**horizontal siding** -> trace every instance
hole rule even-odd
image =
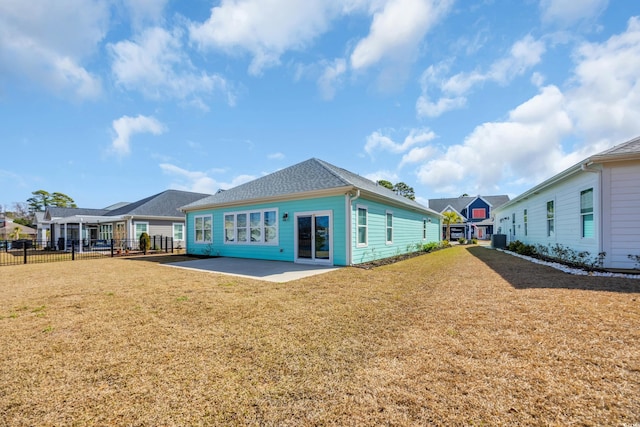
[[[579,251],[589,251],[593,258],[599,253],[598,230],[599,213],[598,206],[598,175],[594,173],[581,172],[557,184],[508,207],[499,207],[494,209],[496,228],[496,233],[507,234],[507,241],[519,240],[527,244],[548,246],[558,244]],[[590,188],[594,188],[594,215],[596,223],[595,238],[584,239],[581,235],[580,192]],[[554,200],[555,214],[555,235],[551,237],[547,236],[547,218],[546,205],[549,200]],[[527,235],[524,234],[524,209],[527,209],[528,217]],[[516,213],[516,223],[514,229],[511,217]]]
[[[640,255],[640,162],[632,163],[628,162],[609,165],[605,169],[606,188],[610,189],[606,202],[610,210],[610,232],[607,237],[609,250],[606,258],[613,268],[635,268],[636,262],[629,259],[629,255]]]
[[[396,207],[392,207],[376,201],[360,198],[353,202],[352,209],[352,246],[353,250],[352,259],[353,264],[358,264],[414,251],[425,243],[439,241],[440,222],[437,216],[428,216],[422,213],[406,210]],[[368,208],[368,243],[366,247],[357,247],[357,206]],[[393,213],[393,242],[389,245],[386,240],[386,212]],[[431,219],[431,223],[427,222],[427,238],[423,240],[423,219]]]
[[[286,261],[294,261],[295,235],[295,214],[299,212],[330,211],[332,216],[333,252],[333,261],[335,265],[347,265],[345,244],[346,240],[345,229],[345,198],[341,196],[330,197],[248,205],[236,207],[219,209],[211,209],[189,212],[187,216],[186,234],[187,238],[187,252],[191,254],[260,259]],[[278,218],[278,245],[231,244],[224,244],[224,213],[258,210],[276,209]],[[213,215],[213,242],[209,244],[195,243],[194,216],[207,214]],[[287,221],[282,218],[285,212],[289,215]]]

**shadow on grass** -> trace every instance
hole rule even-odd
[[[586,276],[568,274],[548,266],[538,264],[495,250],[479,247],[470,247],[468,252],[483,262],[517,289],[530,289],[534,288],[591,290],[628,293],[640,293],[640,280],[610,277]]]

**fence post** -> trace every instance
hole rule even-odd
[[[75,259],[75,241],[73,240],[71,241],[72,251],[71,250],[72,257],[72,261],[76,260]]]
[[[111,239],[110,242],[110,247],[111,257],[114,257],[114,239]]]
[[[27,242],[23,243],[23,248],[24,260],[24,264],[27,264],[27,247],[26,243]]]
[[[173,255],[174,251],[174,240],[172,236],[171,238],[171,252]]]

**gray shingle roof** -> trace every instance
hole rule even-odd
[[[286,196],[300,195],[305,193],[324,190],[341,189],[348,190],[354,188],[366,191],[401,205],[424,211],[429,209],[386,188],[378,185],[374,182],[351,172],[315,158],[307,160],[238,186],[218,193],[185,206],[182,209],[190,210],[222,204],[244,202],[248,202],[252,200],[274,198]]]
[[[48,207],[46,208],[45,215],[45,219],[60,218],[64,218],[76,215],[97,216],[101,216],[105,214],[110,211],[102,209],[76,208],[49,207]]]
[[[429,199],[429,207],[434,210],[441,213],[449,206],[450,206],[458,212],[461,212],[475,200],[480,197],[492,206],[492,208],[496,208],[509,201],[509,197],[506,195],[496,195],[492,196],[464,196],[455,198],[451,198]]]
[[[640,136],[630,140],[623,143],[617,145],[609,149],[592,156],[591,160],[594,161],[610,160],[614,160],[618,158],[636,155],[640,154]]]
[[[184,213],[179,210],[180,207],[204,198],[210,195],[206,194],[174,190],[167,190],[165,191],[126,205],[119,208],[106,211],[105,216],[113,216],[128,215],[158,217],[184,217]]]

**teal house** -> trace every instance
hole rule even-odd
[[[358,175],[318,159],[313,158],[181,207],[186,214],[186,245],[188,254],[259,259],[344,266],[358,264],[418,250],[423,244],[440,240],[441,218],[440,214]]]

